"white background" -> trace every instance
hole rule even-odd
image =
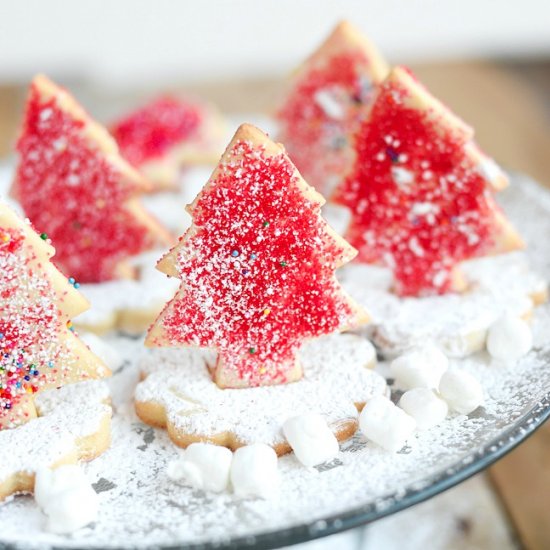
[[[375,41],[390,60],[408,61],[471,56],[520,56],[526,54],[542,55],[550,53],[550,0],[344,0],[340,1],[318,0],[155,0],[0,0],[0,81],[27,81],[35,72],[42,71],[57,77],[92,78],[113,86],[148,80],[185,82],[222,77],[272,74],[287,71],[308,54],[340,18],[349,18]]]

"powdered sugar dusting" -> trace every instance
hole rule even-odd
[[[533,321],[535,346],[532,352],[511,368],[491,365],[486,353],[474,354],[466,360],[454,360],[452,366],[467,369],[478,377],[486,395],[485,406],[469,416],[453,415],[438,427],[418,433],[409,446],[395,454],[383,451],[366,442],[360,434],[342,446],[339,459],[315,469],[305,469],[289,454],[278,461],[282,477],[280,493],[271,500],[239,499],[229,493],[217,495],[207,494],[173,484],[166,476],[166,464],[181,452],[170,441],[165,431],[146,427],[136,419],[131,402],[131,395],[139,376],[138,358],[142,351],[142,341],[115,337],[110,340],[126,358],[125,366],[109,381],[118,413],[113,422],[113,446],[105,454],[84,467],[100,495],[100,513],[97,523],[66,538],[42,532],[42,524],[32,499],[21,497],[0,508],[3,542],[42,546],[80,547],[92,545],[104,548],[125,546],[180,545],[246,536],[253,541],[254,535],[307,524],[306,533],[321,534],[327,526],[338,529],[338,521],[324,521],[328,516],[348,511],[359,506],[372,517],[399,506],[409,489],[423,491],[438,479],[455,475],[461,468],[470,467],[532,429],[548,406],[547,398],[550,391],[550,341],[550,305],[536,308]],[[550,194],[528,181],[515,177],[515,186],[503,193],[503,206],[529,245],[527,252],[531,264],[547,281],[550,276],[550,244],[539,236],[550,234]],[[512,434],[508,431],[530,410],[534,414]],[[381,364],[376,370],[383,373],[385,365]]]
[[[85,381],[42,392],[34,398],[39,416],[16,429],[0,431],[0,448],[10,451],[3,453],[0,463],[0,483],[19,472],[33,473],[43,467],[47,467],[75,452],[77,439],[93,435],[99,430],[102,420],[111,413],[111,409],[106,403],[109,397],[108,387],[104,381]]]

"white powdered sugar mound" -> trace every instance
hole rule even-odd
[[[106,404],[109,398],[109,389],[104,381],[93,380],[67,385],[58,389],[46,390],[36,395],[35,402],[39,416],[16,429],[0,431],[0,448],[4,451],[0,463],[0,483],[19,472],[33,473],[41,468],[50,466],[65,457],[75,452],[75,440],[92,435],[98,431],[105,416],[111,414],[111,407]]]
[[[167,464],[182,453],[171,443],[165,430],[151,428],[138,421],[133,409],[132,396],[139,381],[143,340],[115,336],[110,338],[125,361],[109,382],[116,412],[113,421],[113,444],[106,453],[84,466],[100,498],[99,516],[94,524],[69,536],[56,535],[43,532],[43,521],[31,497],[19,497],[0,508],[1,543],[31,547],[132,547],[141,548],[164,545],[177,546],[246,537],[249,544],[259,534],[303,526],[302,536],[310,536],[343,526],[342,519],[326,519],[359,508],[371,517],[398,506],[416,491],[423,493],[437,482],[459,474],[465,476],[469,468],[481,467],[482,460],[531,432],[550,406],[550,305],[542,305],[533,312],[534,348],[514,366],[495,366],[484,351],[463,359],[454,359],[451,365],[475,374],[483,388],[486,403],[468,416],[453,414],[438,426],[416,433],[407,446],[397,453],[387,452],[370,443],[360,434],[340,446],[342,453],[337,459],[314,468],[305,468],[290,454],[279,459],[281,485],[278,494],[269,499],[242,499],[228,492],[219,494],[207,493],[172,483],[166,473]],[[514,177],[514,186],[501,194],[505,210],[528,244],[527,256],[532,268],[548,280],[550,274],[550,226],[550,194],[529,181]],[[423,309],[426,318],[433,316],[433,305],[427,300]],[[49,429],[42,436],[52,442],[57,435]],[[380,363],[375,371],[384,374],[388,366]],[[33,445],[33,459],[40,457],[40,450]],[[13,441],[2,448],[17,448]],[[80,411],[76,408],[67,417],[76,416]],[[281,532],[276,540],[289,540]],[[45,454],[51,446],[42,445]],[[394,391],[393,400],[400,396]]]
[[[141,364],[147,378],[136,387],[135,399],[139,402],[153,402],[164,406],[169,424],[180,434],[209,436],[225,432],[232,432],[239,441],[246,444],[259,443],[274,445],[285,442],[281,427],[290,417],[311,412],[322,414],[329,425],[336,429],[340,423],[356,420],[358,413],[354,403],[363,403],[375,395],[386,395],[385,379],[366,367],[375,361],[374,350],[368,341],[353,335],[332,335],[307,343],[300,352],[300,361],[304,370],[304,378],[291,384],[241,389],[219,389],[209,374],[202,352],[193,350],[165,349],[148,350]]]

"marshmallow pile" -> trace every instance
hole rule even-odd
[[[391,364],[390,368],[397,387],[406,390],[399,403],[400,407],[415,419],[418,428],[423,429],[431,427],[441,422],[445,417],[449,408],[462,414],[469,414],[483,403],[483,394],[480,384],[474,376],[462,370],[456,369],[450,370],[448,358],[437,348],[432,344],[425,344],[424,346],[412,349],[394,360]]]
[[[279,482],[277,455],[273,448],[264,444],[254,444],[241,447],[233,453],[227,448],[205,443],[193,443],[186,448],[181,457],[168,464],[167,474],[170,479],[205,491],[222,492],[232,487],[234,494],[241,497],[258,497],[267,498],[277,490]],[[335,458],[339,452],[339,445],[336,437],[330,429],[322,415],[313,413],[307,413],[290,418],[283,424],[283,432],[298,461],[308,468]]]
[[[276,453],[270,446],[263,444],[254,444],[237,449],[234,454],[231,466],[230,478],[234,493],[238,496],[243,497],[252,497],[256,496],[266,498],[273,494],[279,486],[278,463],[278,459]]]
[[[267,498],[276,491],[279,481],[277,456],[273,448],[264,444],[253,444],[239,448],[233,454],[228,448],[206,443],[193,443],[186,448],[182,457],[170,462],[167,469],[167,475],[173,481],[181,482],[195,488],[215,492],[222,492],[228,489],[231,483],[235,495],[243,497],[258,497]]]
[[[77,465],[62,465],[53,470],[46,468],[41,469],[36,473],[34,493],[34,499],[47,517],[46,529],[51,532],[61,534],[71,533],[95,521],[99,506],[99,497],[93,489],[81,468]]]
[[[220,492],[224,491],[229,485],[230,473],[233,454],[229,449],[219,446],[201,443],[193,443],[186,448],[183,457],[168,463],[167,474],[172,481],[184,481],[193,487],[207,491]]]
[[[380,396],[371,399],[364,407],[359,418],[360,429],[367,438],[384,449],[395,452],[400,450],[412,436],[415,430],[424,430],[440,424],[446,417],[450,409],[461,414],[470,414],[483,403],[483,392],[481,386],[475,377],[465,371],[454,369],[450,371],[448,358],[438,348],[430,343],[410,350],[397,358],[391,363],[390,368],[397,387],[405,391],[397,406],[388,398]]]
[[[426,430],[443,422],[450,410],[460,414],[468,415],[477,409],[485,400],[480,382],[471,374],[461,369],[450,369],[448,357],[433,344],[427,343],[410,350],[395,359],[389,366],[397,387],[405,391],[396,406],[388,397],[376,396],[367,402],[359,416],[360,429],[367,439],[387,450],[396,452],[403,448],[416,430]],[[267,497],[275,491],[278,485],[277,456],[272,448],[261,443],[239,448],[234,454],[226,448],[209,444],[195,443],[187,448],[182,457],[169,464],[168,475],[173,481],[182,481],[196,488],[217,492],[226,491],[231,484],[235,495]],[[321,414],[309,413],[290,418],[283,425],[283,432],[298,461],[308,468],[335,458],[339,452],[339,443]],[[529,325],[520,318],[506,315],[490,326],[487,339],[487,350],[494,360],[505,363],[515,362],[532,349],[532,335]]]
[[[424,346],[411,349],[394,360],[391,364],[391,372],[398,386],[404,390],[408,390],[421,387],[426,388],[437,388],[440,380],[445,372],[448,368],[449,362],[445,354],[432,344],[425,344]]]
[[[381,396],[376,396],[367,402],[362,411],[359,418],[359,426],[364,435],[370,440],[387,450],[394,452],[400,450],[416,428],[416,423],[414,418],[393,404],[388,398]]]

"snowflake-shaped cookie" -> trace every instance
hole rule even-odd
[[[367,340],[355,335],[346,334],[328,336],[306,343],[299,354],[304,371],[303,379],[290,384],[238,389],[221,389],[213,382],[208,370],[208,364],[213,364],[215,357],[212,353],[194,349],[152,349],[142,358],[141,367],[144,380],[136,387],[135,400],[137,414],[146,424],[166,428],[171,439],[178,445],[184,447],[195,441],[208,441],[235,449],[243,445],[260,442],[273,446],[279,455],[289,452],[290,448],[283,435],[281,428],[287,418],[307,412],[316,412],[323,415],[339,440],[347,439],[356,431],[358,411],[366,401],[376,395],[385,395],[387,391],[385,380],[370,369],[375,364],[375,350]]]
[[[110,437],[111,407],[107,404],[109,400],[109,389],[103,381],[84,381],[57,389],[46,390],[36,395],[35,401],[38,417],[16,428],[0,431],[0,448],[4,450],[2,461],[0,461],[0,501],[14,494],[33,492],[35,474],[40,468],[56,466],[61,464],[92,460],[104,452],[110,446]]]

